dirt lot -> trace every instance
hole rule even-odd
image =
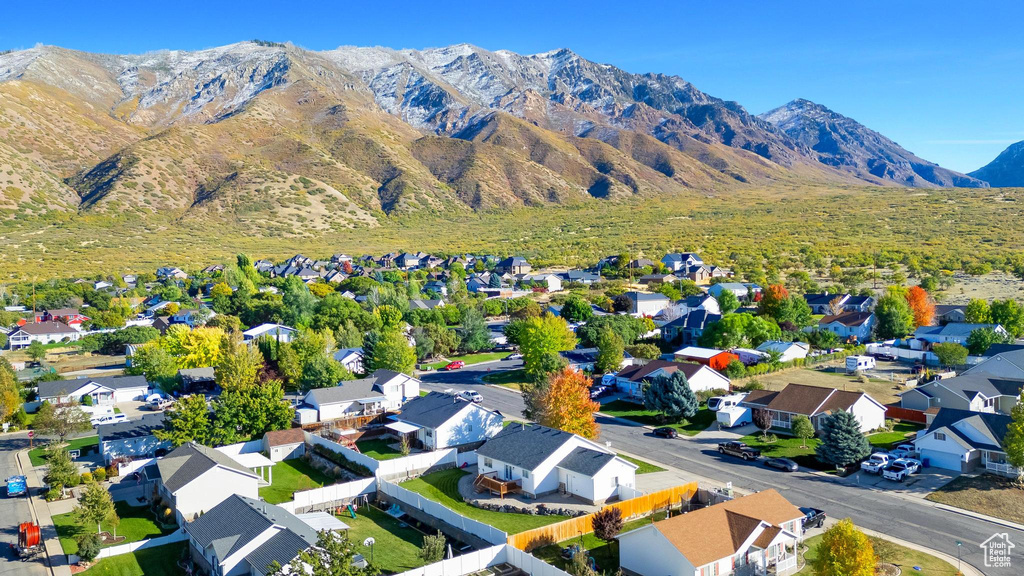
[[[955,283],[951,288],[940,295],[940,304],[965,304],[974,298],[979,298],[987,301],[1010,298],[1020,300],[1024,295],[1024,282],[1011,275],[1000,272],[995,272],[982,276],[972,276],[962,273],[956,273],[954,277]]]
[[[1014,485],[1011,479],[989,474],[973,477],[961,476],[926,497],[928,500],[1020,523],[1024,522],[1024,491]]]
[[[863,391],[882,404],[892,403],[898,400],[897,393],[901,390],[892,382],[876,378],[872,378],[866,383],[861,382],[858,377],[845,375],[845,368],[835,366],[828,368],[829,371],[803,368],[786,370],[756,377],[754,378],[770,390],[780,390],[791,383],[833,388],[848,391]],[[735,383],[741,385],[749,380]]]

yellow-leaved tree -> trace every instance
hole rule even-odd
[[[590,379],[584,374],[571,368],[567,367],[559,371],[552,373],[541,401],[541,413],[538,420],[542,425],[572,433],[590,439],[598,438],[599,429],[594,414],[599,408],[599,404],[590,398]]]
[[[224,332],[221,328],[201,327],[190,329],[187,325],[176,324],[169,327],[165,335],[161,340],[161,346],[167,350],[176,360],[179,369],[196,368],[216,366],[220,361]]]
[[[814,558],[808,561],[816,576],[874,576],[877,562],[872,544],[868,537],[854,526],[849,518],[842,520],[826,530],[815,550]]]

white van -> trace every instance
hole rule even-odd
[[[738,405],[747,395],[747,393],[739,393],[723,396],[719,396],[708,399],[708,408],[712,411],[718,411],[722,409]]]

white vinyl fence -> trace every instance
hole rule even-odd
[[[462,515],[417,493],[408,490],[384,480],[379,480],[378,490],[384,494],[394,499],[416,508],[433,517],[493,544],[502,544],[507,542],[508,535],[504,532],[488,525]]]
[[[100,551],[97,559],[120,555],[134,552],[141,549],[146,549],[171,543],[183,541],[189,539],[187,534],[183,529],[179,529],[172,533],[161,537],[149,539],[103,548]]]
[[[475,466],[477,463],[477,454],[475,450],[467,452],[458,453],[456,463],[457,467],[462,468],[465,466]]]
[[[278,505],[292,513],[297,511],[315,507],[321,504],[335,502],[346,501],[364,495],[376,493],[376,480],[372,478],[365,478],[346,483],[336,484],[294,493],[292,501]]]
[[[315,445],[319,445],[333,452],[340,454],[348,460],[361,465],[374,472],[376,471],[379,461],[346,447],[341,444],[311,433],[305,431],[306,442]]]
[[[506,544],[498,545],[404,572],[396,576],[463,576],[481,571],[489,567],[504,563],[508,563],[519,568],[531,576],[568,576],[566,572],[562,571],[527,553]]]
[[[331,451],[342,455],[345,459],[368,468],[378,478],[390,479],[411,477],[438,466],[449,466],[453,467],[458,465],[459,455],[455,449],[448,449],[411,454],[408,456],[380,461],[331,440],[306,432],[305,436],[308,443],[321,446]],[[472,463],[476,462],[475,452],[472,452]]]
[[[118,475],[122,477],[131,474],[155,461],[155,458],[145,458],[143,459],[133,460],[122,465],[118,464]]]

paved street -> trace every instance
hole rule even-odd
[[[6,493],[6,481],[4,487],[0,496],[0,576],[16,575],[21,576],[42,576],[48,573],[41,555],[32,562],[22,562],[14,556],[9,545],[17,542],[17,527],[20,522],[32,520],[28,497],[7,498]],[[12,434],[0,437],[0,481],[19,473],[16,457],[17,451],[29,445],[26,434]]]
[[[722,483],[731,481],[735,487],[752,491],[776,488],[797,506],[811,506],[824,509],[829,516],[836,518],[850,517],[858,525],[952,555],[957,556],[957,540],[962,542],[962,558],[986,574],[993,576],[1018,576],[1023,568],[985,569],[979,544],[998,532],[1007,532],[1012,542],[1024,542],[1024,533],[982,520],[936,508],[917,497],[897,494],[872,486],[851,484],[835,478],[801,472],[787,474],[718,454],[715,435],[707,439],[662,439],[654,437],[643,427],[632,426],[611,418],[599,418],[602,441],[610,441],[613,448],[673,466],[700,477],[712,478]],[[461,389],[472,388],[484,396],[484,405],[516,417],[520,416],[523,405],[521,398],[515,391],[486,386],[477,382],[488,367],[492,370],[521,365],[518,361],[468,367],[462,370],[425,375],[422,379],[426,390]],[[1024,566],[1024,559],[1019,556],[1014,560]]]

